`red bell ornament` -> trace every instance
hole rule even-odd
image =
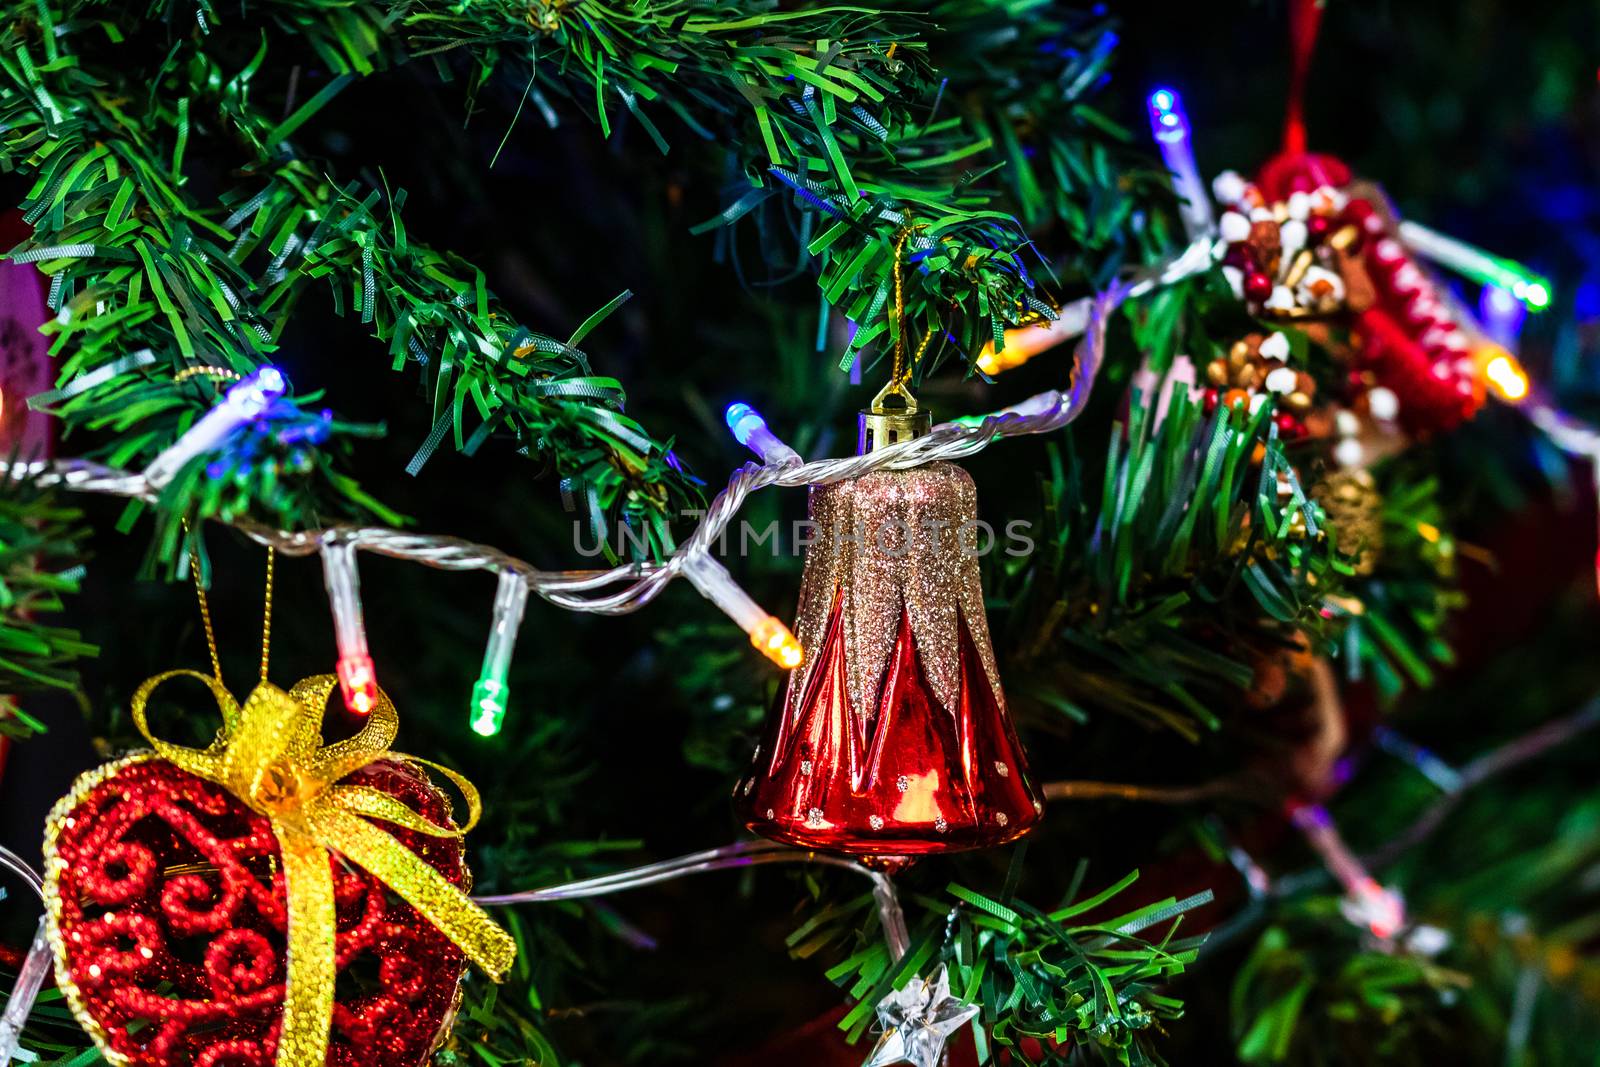
[[[911,856],[997,846],[1027,833],[1043,810],[1005,705],[984,610],[977,555],[994,541],[977,522],[975,485],[962,469],[945,461],[906,470],[883,470],[810,489],[810,514],[814,537],[806,559],[795,629],[808,654],[805,666],[793,672],[756,751],[752,772],[736,786],[735,804],[748,827],[764,837],[814,849],[857,855]],[[902,389],[906,408],[887,412],[881,397],[862,418],[862,452],[927,432],[931,420]]]

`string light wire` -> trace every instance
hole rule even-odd
[[[301,531],[282,531],[243,517],[226,522],[246,537],[285,556],[377,554],[451,571],[486,570],[510,572],[523,578],[531,592],[562,609],[605,615],[621,615],[639,610],[713,549],[751,493],[770,486],[799,487],[845,481],[879,469],[908,469],[943,460],[957,460],[976,454],[1002,438],[1056,431],[1073,422],[1084,409],[1101,365],[1107,318],[1119,304],[1142,285],[1138,282],[1098,295],[1093,303],[1087,334],[1076,349],[1066,389],[1042,392],[1024,402],[986,416],[939,424],[929,434],[856,456],[806,461],[790,450],[773,462],[748,463],[738,468],[673,555],[662,562],[636,562],[601,570],[545,571],[496,548],[454,537],[418,534],[386,527],[344,525]],[[81,458],[0,463],[0,476],[30,480],[39,487],[138,499],[155,505],[160,489],[140,473],[116,470]]]

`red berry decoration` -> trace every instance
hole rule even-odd
[[[1273,281],[1265,272],[1255,271],[1246,275],[1243,285],[1246,297],[1253,302],[1262,302],[1271,296],[1273,289]]]

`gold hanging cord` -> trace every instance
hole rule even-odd
[[[861,415],[859,451],[863,453],[927,434],[931,429],[931,415],[920,407],[908,384],[933,337],[933,331],[926,332],[908,363],[906,356],[906,334],[908,326],[905,314],[903,267],[905,246],[911,235],[924,225],[907,225],[896,237],[893,248],[893,321],[895,328],[892,369],[889,380]]]
[[[185,518],[182,525],[191,542],[189,549],[190,566],[214,679],[221,681],[220,656],[207,594],[202,579],[189,522]],[[267,550],[263,621],[259,670],[259,680],[264,683],[268,680],[276,550],[269,546]]]

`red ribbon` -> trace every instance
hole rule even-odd
[[[1308,152],[1304,108],[1310,66],[1326,0],[1289,0],[1290,80],[1282,151],[1263,167],[1257,178],[1257,184],[1270,200],[1283,200],[1295,192],[1312,190],[1322,186],[1344,187],[1352,180],[1349,168],[1335,157]]]
[[[1290,0],[1289,14],[1290,58],[1290,81],[1283,144],[1284,154],[1304,154],[1307,149],[1307,137],[1304,116],[1304,102],[1310,67],[1324,6],[1324,0]]]

